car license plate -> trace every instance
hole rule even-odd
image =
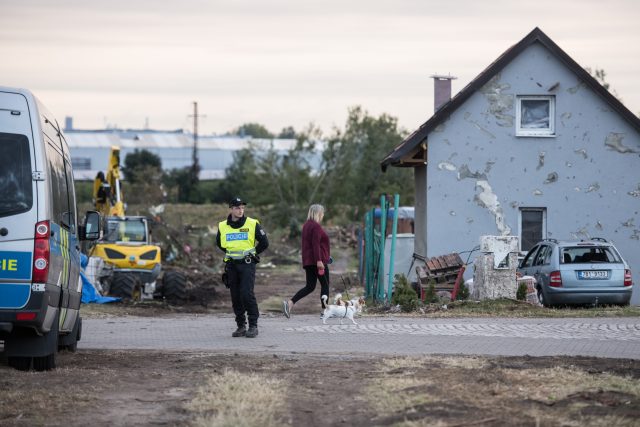
[[[608,279],[608,271],[600,270],[589,270],[587,271],[579,271],[578,274],[579,279]]]

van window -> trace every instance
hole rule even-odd
[[[0,217],[18,214],[28,211],[32,208],[33,202],[33,187],[31,170],[30,147],[28,138],[24,135],[4,133],[0,133]]]
[[[49,165],[48,177],[50,178],[50,182],[52,198],[52,212],[53,216],[52,221],[62,226],[67,229],[70,229],[70,213],[65,167],[62,155],[50,144],[46,144],[47,154]]]
[[[76,209],[75,192],[72,169],[68,161],[65,160],[65,168],[66,180],[68,191],[68,212],[65,213],[64,217],[64,221],[68,226],[69,231],[74,235],[76,231]]]

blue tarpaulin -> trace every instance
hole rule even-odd
[[[112,302],[120,301],[122,299],[115,297],[109,297],[101,296],[93,284],[89,280],[85,275],[84,271],[81,271],[80,274],[82,282],[82,293],[81,302],[86,304],[87,303],[95,303],[102,304]],[[81,267],[84,269],[87,265],[88,261],[88,257],[81,253]]]

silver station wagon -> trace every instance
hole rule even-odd
[[[536,244],[527,254],[519,265],[518,273],[535,277],[538,300],[545,306],[568,305],[600,305],[605,304],[628,305],[632,294],[633,283],[630,269],[613,244],[601,238],[593,238],[587,241],[558,241],[554,239],[546,239]]]

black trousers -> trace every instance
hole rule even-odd
[[[313,292],[315,289],[317,281],[319,281],[321,286],[321,296],[326,294],[328,299],[329,295],[329,269],[327,265],[323,276],[318,275],[318,271],[317,266],[305,266],[304,268],[306,275],[306,283],[305,287],[301,289],[293,296],[292,300],[294,304],[301,299]],[[322,309],[326,308],[321,299]]]
[[[242,327],[246,325],[248,317],[249,326],[257,326],[259,315],[258,305],[254,293],[254,288],[256,265],[255,263],[240,263],[228,262],[225,267],[227,271],[233,310],[238,327]]]

